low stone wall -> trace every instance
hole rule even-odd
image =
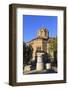
[[[24,68],[24,72],[27,72],[31,70],[31,65],[26,65]]]

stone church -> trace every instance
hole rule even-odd
[[[31,71],[31,65],[32,65],[32,68],[34,64],[35,68],[33,68],[37,71],[41,71],[47,68],[48,69],[52,68],[51,67],[51,61],[52,63],[54,59],[53,60],[54,56],[54,52],[51,51],[51,53],[49,48],[50,46],[50,44],[55,38],[56,37],[52,38],[54,37],[49,37],[49,33],[47,29],[45,28],[40,28],[40,30],[38,30],[37,35],[37,37],[28,42],[27,43],[28,47],[30,45],[31,46],[33,50],[31,62],[35,62],[32,64],[30,65],[25,67],[25,73],[27,71]],[[49,59],[50,57],[51,59]],[[50,60],[52,59],[52,61]],[[46,55],[45,56],[45,54],[46,54]],[[44,57],[43,58],[43,56],[44,56]],[[48,63],[49,63],[49,64],[48,65]],[[45,67],[45,65],[46,65],[46,66]]]
[[[50,42],[55,38],[49,37],[49,33],[47,29],[45,28],[40,28],[42,29],[38,30],[37,35],[37,37],[26,43],[31,46],[32,46],[33,50],[33,59],[31,60],[35,60],[36,52],[37,51],[43,51],[48,53],[53,57],[54,57],[53,52],[50,52],[49,49]]]

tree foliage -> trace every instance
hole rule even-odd
[[[23,64],[25,65],[29,64],[29,62],[32,57],[32,52],[33,50],[31,46],[29,45],[28,47],[24,41],[23,43]]]
[[[53,66],[57,66],[57,38],[55,38],[50,42],[49,46],[49,50],[52,54],[53,52],[54,60],[52,63]]]
[[[49,51],[53,52],[56,51],[57,51],[57,38],[55,38],[50,42],[49,47]]]

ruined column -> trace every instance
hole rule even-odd
[[[37,59],[36,70],[38,71],[42,71],[44,69],[44,65],[43,61],[42,56],[44,53],[42,53],[38,52],[37,55]]]

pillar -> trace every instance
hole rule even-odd
[[[41,52],[37,53],[37,59],[36,70],[38,71],[42,71],[44,69],[44,65],[43,61],[42,56],[44,53],[39,53]]]

